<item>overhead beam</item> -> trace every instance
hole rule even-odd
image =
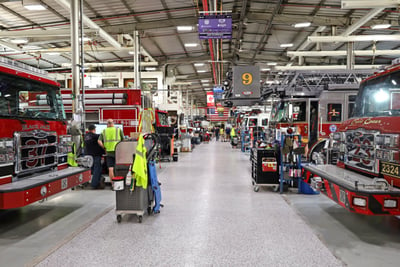
[[[314,71],[323,70],[330,70],[333,72],[336,70],[346,70],[347,66],[345,65],[314,65],[312,66],[276,66],[274,69],[277,71],[288,71],[303,70],[301,71],[308,70],[316,70]],[[354,69],[379,69],[383,66],[381,65],[354,65]]]
[[[50,37],[48,36],[55,37],[61,37],[70,36],[71,34],[70,29],[50,30],[40,30],[34,29],[36,30],[13,31],[0,31],[0,38],[5,37],[9,38],[10,36],[15,37]],[[90,29],[85,29],[85,33],[98,33],[98,30]]]
[[[365,15],[361,18],[355,22],[344,31],[341,35],[342,36],[348,36],[357,30],[367,22],[371,20],[374,17],[383,11],[386,8],[378,8],[370,10],[366,15]],[[378,0],[377,2],[379,2]]]
[[[92,29],[97,30],[98,30],[99,35],[110,44],[114,47],[118,49],[122,47],[121,46],[114,38],[101,28],[94,22],[88,17],[86,15],[82,14],[82,20],[85,25]],[[67,10],[71,10],[71,5],[69,1],[65,0],[54,0],[60,5]]]
[[[339,50],[341,51],[288,51],[287,54],[289,56],[294,56],[313,57],[320,57],[333,56],[331,57],[347,56],[347,51],[343,50]],[[400,56],[400,50],[355,50],[353,52],[355,56],[384,56],[382,55],[391,56]]]
[[[84,67],[133,67],[134,63],[135,62],[106,62],[102,63],[84,63]],[[156,62],[140,62],[140,66],[158,66],[158,63]],[[72,64],[70,63],[61,63],[62,67],[69,68],[70,68]]]
[[[333,42],[355,42],[376,41],[400,41],[400,34],[395,34],[391,35],[361,35],[339,36],[309,36],[308,39],[309,42],[332,43]]]
[[[369,8],[375,8],[380,7],[393,8],[397,8],[400,4],[400,0],[342,0],[341,3],[341,8],[344,9],[348,9]]]

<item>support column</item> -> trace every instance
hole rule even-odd
[[[141,89],[140,72],[140,64],[139,59],[140,51],[139,40],[138,31],[135,30],[133,34],[134,42],[134,84],[136,85],[136,89]]]
[[[81,115],[81,110],[79,102],[80,89],[79,84],[79,74],[80,76],[79,69],[79,19],[78,14],[79,9],[78,0],[71,0],[71,14],[70,18],[71,24],[71,31],[72,61],[72,90],[74,98],[72,105],[73,117],[81,119],[79,115]]]

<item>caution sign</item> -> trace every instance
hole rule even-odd
[[[260,96],[261,85],[260,84],[260,71],[259,66],[235,66],[233,69],[233,98],[259,98]]]

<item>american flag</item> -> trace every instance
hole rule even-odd
[[[227,121],[229,117],[230,112],[230,108],[222,107],[208,107],[207,110],[207,119],[210,121]]]

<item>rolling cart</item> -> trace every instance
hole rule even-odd
[[[251,150],[252,180],[253,190],[258,193],[259,187],[264,186],[272,186],[276,191],[279,187],[279,168],[278,170],[279,163],[278,159],[279,157],[277,151],[273,149],[254,148]]]
[[[118,190],[114,187],[116,194],[116,218],[118,223],[120,223],[124,214],[134,214],[138,216],[138,222],[141,223],[143,219],[143,216],[146,211],[150,215],[152,212],[154,204],[154,195],[150,181],[150,176],[149,179],[149,184],[147,189],[135,186],[133,191],[131,191],[130,186],[125,184],[125,179],[134,160],[134,155],[136,151],[137,141],[123,141],[118,143],[115,150],[116,164],[114,169],[116,177],[123,177],[123,181],[124,185],[122,189]],[[148,162],[154,157],[157,144],[156,137],[150,133],[146,138],[147,158]]]

